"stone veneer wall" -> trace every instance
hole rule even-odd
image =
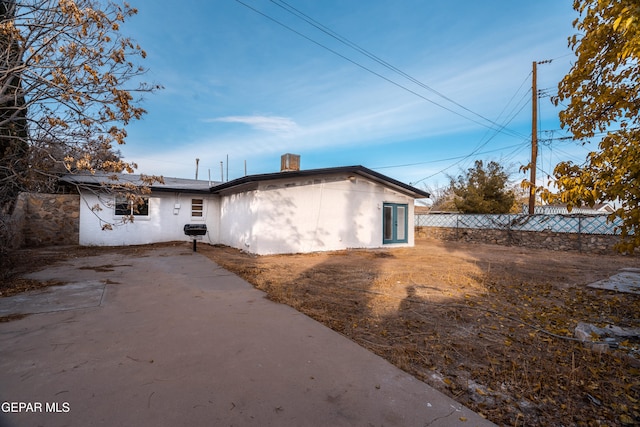
[[[440,240],[458,240],[468,242],[488,243],[511,246],[521,246],[529,248],[548,249],[562,251],[577,251],[589,253],[606,254],[616,253],[612,246],[619,241],[619,236],[566,233],[560,233],[540,231],[533,232],[529,231],[500,230],[490,229],[447,228],[443,227],[416,227],[416,237],[428,237]]]
[[[77,245],[79,241],[79,220],[80,198],[78,194],[57,194],[21,193],[12,218],[17,229],[23,231],[17,233],[17,246]]]

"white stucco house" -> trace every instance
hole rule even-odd
[[[62,180],[77,187],[80,194],[79,244],[84,245],[113,246],[143,244],[171,241],[190,241],[192,237],[184,235],[184,224],[206,224],[207,232],[201,241],[212,244],[222,244],[259,255],[289,253],[301,253],[356,248],[378,248],[388,246],[414,246],[414,199],[430,197],[428,193],[361,166],[348,166],[321,169],[305,170],[283,168],[282,172],[247,176],[224,183],[164,177],[164,184],[151,184],[151,192],[145,199],[145,206],[134,213],[134,221],[102,231],[101,221],[115,221],[132,212],[126,203],[100,191],[102,182],[109,182],[106,175],[66,175]],[[121,175],[118,180],[138,185],[140,181],[138,175]]]

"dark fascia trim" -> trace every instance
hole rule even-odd
[[[361,165],[351,166],[304,170],[252,175],[247,176],[211,187],[211,193],[218,194],[225,190],[231,190],[232,193],[234,187],[241,187],[247,184],[257,182],[293,178],[342,173],[351,173],[359,175],[395,189],[414,198],[430,198],[429,193],[384,175],[362,166]]]
[[[151,192],[162,192],[177,193],[200,194],[211,194],[210,190],[204,189],[195,189],[183,188],[159,187],[150,186]]]

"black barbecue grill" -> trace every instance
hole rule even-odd
[[[206,224],[188,224],[184,225],[184,234],[193,237],[193,251],[196,252],[196,248],[197,236],[202,236],[207,233],[207,229]]]

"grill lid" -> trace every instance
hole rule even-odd
[[[185,224],[184,227],[184,231],[185,235],[189,235],[193,236],[198,235],[205,235],[207,231],[207,229],[206,224]]]

